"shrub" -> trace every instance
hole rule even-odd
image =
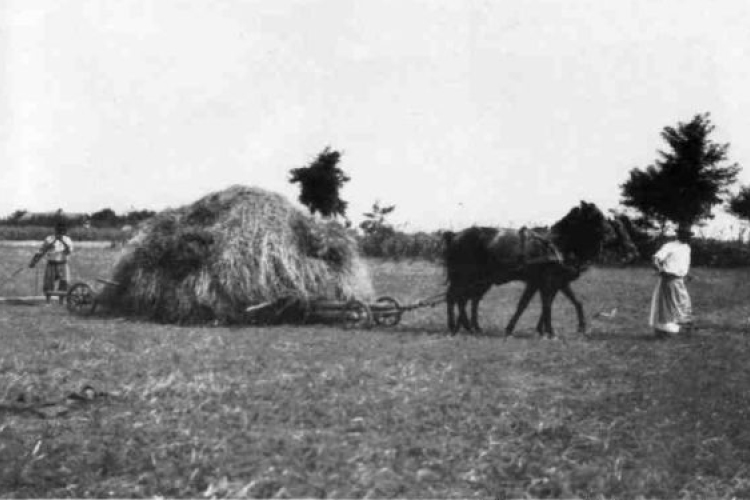
[[[694,266],[729,268],[741,267],[750,265],[750,248],[747,244],[736,241],[726,241],[707,238],[696,238],[691,243],[692,254],[691,261]]]
[[[697,267],[732,268],[750,266],[750,246],[740,241],[730,241],[711,238],[694,238],[691,242],[691,265]],[[653,256],[668,239],[663,237],[657,237],[637,243],[641,255],[641,259],[644,264],[650,264]]]
[[[440,259],[442,252],[442,240],[440,232],[428,232],[407,233],[393,230],[384,235],[382,232],[366,234],[359,237],[359,243],[362,254],[368,257],[382,258],[394,260],[411,259],[418,259],[430,261],[436,261]]]

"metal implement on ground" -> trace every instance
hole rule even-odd
[[[325,300],[319,299],[309,300],[289,297],[252,306],[245,310],[249,317],[263,321],[274,322],[285,315],[293,308],[300,323],[335,323],[340,324],[347,328],[369,328],[373,326],[394,326],[399,324],[405,312],[421,308],[432,307],[445,301],[444,292],[430,297],[411,304],[403,305],[396,299],[390,296],[382,296],[373,302],[368,303],[355,299],[345,301]]]

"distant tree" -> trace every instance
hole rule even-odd
[[[365,220],[360,223],[360,229],[368,236],[386,236],[394,233],[394,227],[386,221],[387,216],[395,210],[396,206],[392,205],[381,206],[377,200],[373,205],[371,211],[363,214]]]
[[[364,254],[373,257],[384,257],[386,254],[386,241],[393,241],[396,231],[390,223],[386,220],[389,214],[396,210],[396,205],[381,205],[377,200],[372,206],[371,210],[362,214],[366,218],[358,225],[364,234],[361,243]]]
[[[130,224],[136,224],[153,216],[157,213],[151,210],[147,210],[135,210],[128,212],[123,218],[125,223]]]
[[[728,211],[737,217],[747,222],[750,222],[750,186],[742,186],[738,194],[730,198],[728,204]]]
[[[678,224],[691,225],[712,217],[711,209],[721,202],[729,187],[736,180],[740,167],[736,164],[726,165],[729,144],[717,144],[708,137],[715,129],[708,113],[696,115],[689,123],[680,123],[675,127],[665,127],[660,134],[669,147],[669,151],[658,151],[659,158],[644,170],[632,169],[626,182],[621,185],[622,204],[638,211],[646,218],[655,221],[663,228],[668,221]]]
[[[119,218],[113,210],[109,208],[106,208],[92,214],[91,215],[91,219],[92,224],[98,227],[113,227],[119,225]]]
[[[13,212],[7,219],[7,223],[10,224],[18,224],[21,218],[28,213],[28,210],[20,209],[18,209]]]
[[[299,201],[308,208],[311,214],[318,212],[325,217],[345,216],[347,206],[347,202],[340,198],[340,190],[350,179],[338,165],[341,157],[341,153],[326,147],[309,166],[291,169],[289,183],[300,183],[300,190]]]

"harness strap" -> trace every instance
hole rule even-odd
[[[542,243],[542,245],[552,252],[556,261],[560,263],[564,263],[564,259],[561,252],[553,242],[548,238],[524,226],[519,231],[521,249],[522,261],[526,263],[537,261],[538,262],[543,262],[544,260],[540,258],[529,261],[526,258],[526,249],[527,235]]]

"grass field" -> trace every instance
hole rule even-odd
[[[0,400],[53,401],[88,384],[109,394],[52,419],[0,410],[0,495],[7,497],[358,497],[461,498],[477,497],[700,498],[750,498],[750,376],[747,326],[750,271],[697,270],[690,286],[700,329],[689,337],[654,342],[644,323],[655,276],[647,269],[593,269],[575,284],[589,315],[618,308],[614,318],[592,318],[590,339],[576,334],[574,310],[563,298],[557,301],[553,320],[565,342],[539,341],[532,335],[538,304],[519,323],[518,338],[447,337],[443,307],[410,312],[396,328],[350,331],[335,327],[203,328],[167,326],[115,318],[70,316],[59,306],[0,305]],[[442,289],[441,271],[426,263],[372,263],[376,291],[411,302]],[[499,335],[520,293],[519,285],[493,289],[481,307],[482,323],[490,335]],[[81,278],[106,277],[116,252],[88,249],[77,254],[73,272]],[[0,279],[28,261],[28,251],[9,249],[0,266]],[[33,271],[1,289],[1,295],[26,294]]]

